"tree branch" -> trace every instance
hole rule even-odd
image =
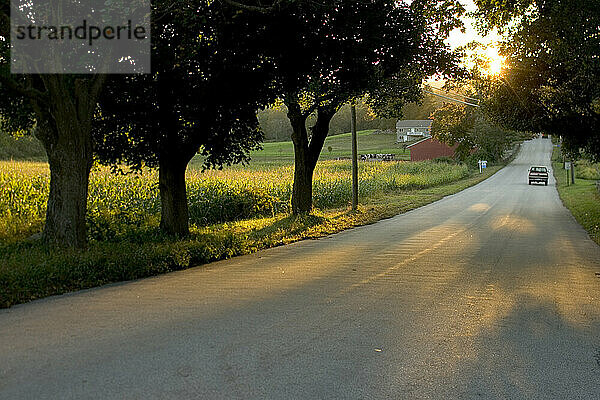
[[[313,103],[308,109],[303,112],[303,117],[307,118],[315,111],[322,106],[322,103],[326,101],[333,100],[336,98],[336,94],[332,92],[321,96],[316,98]]]
[[[46,101],[47,97],[46,93],[40,91],[31,87],[24,87],[18,83],[13,79],[0,74],[0,84],[11,91],[15,93],[30,99],[33,100],[44,102]]]
[[[280,5],[284,0],[275,0],[271,6],[257,6],[244,4],[240,2],[233,0],[221,0],[225,3],[236,8],[243,9],[248,11],[257,12],[263,14],[268,14]]]

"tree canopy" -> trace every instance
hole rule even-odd
[[[596,158],[600,157],[600,48],[600,8],[595,0],[574,0],[570,1],[552,0],[536,1],[516,0],[499,3],[491,0],[478,0],[479,15],[484,17],[485,27],[505,27],[506,38],[502,48],[507,58],[508,67],[499,79],[490,79],[480,82],[481,89],[486,93],[485,109],[498,123],[514,129],[542,132],[563,136],[565,147],[576,153],[582,148]]]
[[[330,121],[341,105],[370,92],[373,106],[385,96],[394,96],[401,108],[404,99],[418,99],[420,85],[424,77],[442,71],[446,72],[456,61],[443,42],[451,28],[459,24],[457,17],[463,11],[458,3],[451,1],[414,1],[410,3],[385,0],[359,1],[296,2],[288,6],[280,6],[270,14],[269,37],[266,53],[276,67],[276,86],[281,90],[293,131],[292,136],[295,152],[295,175],[291,209],[296,213],[309,212],[312,206],[312,175],[329,129]],[[306,124],[308,117],[316,112],[316,120],[309,133]]]
[[[182,1],[174,8],[169,1],[155,1],[152,6],[156,17],[152,29],[152,74],[115,77],[109,81],[100,100],[101,111],[95,125],[96,153],[102,162],[112,164],[124,163],[138,170],[143,165],[159,167],[162,213],[161,226],[166,232],[184,235],[188,232],[184,174],[188,162],[199,152],[203,155],[205,169],[248,160],[248,152],[258,147],[262,137],[256,116],[256,111],[274,100],[269,65],[263,62],[261,50],[264,26],[261,16],[220,2],[202,1]]]

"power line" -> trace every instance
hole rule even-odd
[[[459,96],[463,98],[474,102],[479,103],[480,99],[472,98],[468,96],[460,94],[456,94],[455,96]],[[428,86],[430,89],[438,91],[442,91],[443,90],[432,86]]]
[[[467,102],[460,100],[447,96],[436,93],[423,89],[423,92],[436,96],[449,100],[467,105],[475,107],[480,107],[480,105]]]

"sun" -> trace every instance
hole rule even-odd
[[[489,75],[494,76],[500,75],[505,67],[505,58],[498,53],[498,48],[490,46],[485,49],[484,53],[484,57],[487,63],[486,73]]]

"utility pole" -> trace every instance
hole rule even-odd
[[[352,210],[357,210],[358,202],[358,154],[357,145],[356,110],[356,106],[354,102],[351,105],[351,123],[352,145],[352,193]]]

